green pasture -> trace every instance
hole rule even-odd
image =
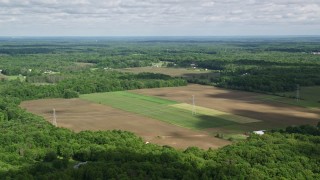
[[[23,80],[24,82],[26,77],[21,75],[17,75],[15,76],[3,76],[8,80],[17,80],[18,79],[23,82]]]
[[[81,94],[80,98],[86,100],[98,103],[107,105],[115,108],[134,113],[173,124],[178,126],[185,127],[192,129],[205,129],[210,128],[227,126],[239,124],[239,122],[232,120],[233,116],[225,116],[220,113],[215,114],[203,113],[199,112],[195,115],[192,115],[192,111],[186,108],[177,107],[173,106],[180,103],[173,101],[156,97],[142,95],[124,91],[120,91],[118,92],[99,93],[82,95]]]

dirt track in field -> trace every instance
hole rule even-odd
[[[320,122],[320,110],[310,110],[305,108],[279,103],[265,101],[258,98],[261,94],[217,88],[212,86],[205,86],[192,84],[184,87],[162,88],[132,90],[132,92],[138,93],[146,95],[150,95],[173,100],[180,102],[192,104],[191,98],[193,94],[195,97],[195,105],[210,108],[246,117],[262,120],[262,122],[252,123],[244,125],[238,125],[230,127],[230,129],[248,130],[267,129],[280,127],[284,127],[291,125],[311,124],[316,125],[319,120]],[[221,132],[221,129],[217,130]]]
[[[142,137],[147,142],[155,143],[161,145],[169,145],[177,148],[184,149],[190,146],[196,146],[204,149],[221,147],[230,144],[230,142],[209,136],[206,132],[200,131],[196,131],[176,126],[163,122],[113,108],[103,105],[93,103],[78,99],[44,99],[40,100],[26,101],[21,103],[21,107],[35,114],[42,116],[51,123],[53,116],[53,108],[55,108],[56,112],[58,126],[68,128],[78,132],[84,130],[108,130],[119,129],[133,132]]]

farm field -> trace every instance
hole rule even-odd
[[[83,95],[79,97],[83,99],[101,104],[103,104],[119,109],[126,111],[131,112],[155,119],[179,126],[197,130],[219,127],[241,123],[245,123],[253,121],[255,122],[259,120],[250,119],[243,117],[235,116],[218,111],[208,110],[199,109],[197,113],[193,115],[190,106],[173,101],[155,97],[141,95],[124,91],[118,91],[120,92],[98,93]]]
[[[0,73],[0,80],[5,79],[5,76],[4,75]]]
[[[21,75],[13,76],[7,76],[0,73],[0,79],[3,79],[1,78],[9,80],[14,80],[19,79],[21,81],[25,81],[25,79],[26,77]]]
[[[168,123],[152,119],[148,117],[117,109],[108,106],[79,99],[44,99],[40,100],[35,100],[22,102],[21,106],[27,110],[43,117],[50,122],[52,121],[52,112],[55,107],[58,126],[68,128],[78,132],[84,130],[108,130],[119,129],[133,132],[142,137],[146,141],[162,145],[169,145],[173,147],[185,149],[189,146],[197,146],[204,149],[212,148],[216,148],[230,144],[230,142],[213,137],[209,133],[202,131],[196,131],[172,125]],[[169,104],[174,101],[160,100],[151,103]]]
[[[192,84],[185,87],[163,88],[132,90],[131,92],[173,100],[182,103],[186,103],[190,104],[192,96],[193,94],[195,97],[195,105],[216,110],[249,118],[261,120],[260,122],[227,124],[223,126],[205,129],[209,132],[214,134],[219,133],[225,133],[229,134],[262,129],[282,128],[291,125],[296,125],[309,124],[316,125],[320,118],[320,109],[313,109],[313,110],[277,102],[266,100],[261,98],[261,94],[239,91],[222,89],[210,86],[205,86]]]
[[[308,109],[287,104],[273,100],[274,96],[266,97],[260,94],[248,92],[229,90],[208,86],[192,84],[184,87],[160,88],[88,94],[81,95],[79,99],[64,100],[60,99],[28,101],[22,103],[21,106],[32,112],[44,116],[48,121],[52,120],[52,109],[56,108],[59,126],[69,128],[76,131],[87,130],[104,130],[119,129],[133,132],[144,138],[146,141],[164,145],[169,145],[174,147],[183,148],[194,145],[204,148],[213,147],[218,147],[228,143],[213,137],[219,134],[223,134],[223,138],[228,139],[241,139],[246,138],[242,135],[246,132],[255,130],[281,128],[291,125],[316,124],[320,119],[320,109]],[[195,95],[195,106],[192,105],[192,95]]]
[[[205,75],[214,76],[218,76],[218,73],[211,71],[210,70],[206,71],[202,69],[195,69],[179,68],[175,68],[157,67],[134,67],[136,68],[131,68],[115,69],[118,71],[122,72],[137,73],[135,74],[146,72],[155,73],[159,73],[168,75],[174,77],[189,77]]]

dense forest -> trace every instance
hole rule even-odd
[[[216,150],[209,149],[205,151],[195,147],[191,147],[184,150],[177,150],[167,146],[161,146],[150,144],[145,144],[142,139],[131,133],[114,130],[110,131],[100,131],[96,132],[86,131],[75,133],[67,129],[55,127],[41,118],[26,112],[18,107],[19,100],[13,97],[8,98],[0,97],[0,128],[1,132],[0,145],[0,179],[106,179],[110,178],[123,179],[232,179],[271,179],[276,178],[299,179],[320,179],[320,170],[318,165],[320,161],[320,127],[305,126],[301,127],[289,127],[284,130],[268,133],[262,136],[253,135],[247,140]],[[86,162],[80,166],[76,166],[79,162]]]
[[[124,90],[147,88],[172,87],[173,86],[182,86],[188,84],[185,80],[178,78],[173,78],[169,76],[161,74],[145,73],[141,73],[136,75],[128,73],[98,71],[88,72],[85,71],[76,73],[61,75],[59,77],[55,84],[51,85],[39,85],[31,83],[29,81],[35,82],[40,79],[40,82],[44,77],[36,77],[31,80],[27,79],[27,82],[22,82],[19,80],[0,82],[0,87],[3,83],[0,94],[4,96],[11,96],[20,98],[26,100],[30,99],[53,98],[74,98],[79,96],[79,94],[85,94],[99,92],[119,91]]]
[[[280,37],[278,38],[191,38],[187,39],[179,38],[142,38],[138,39],[122,38],[73,38],[66,40],[62,38],[44,39],[24,39],[18,40],[9,38],[0,40],[0,69],[4,75],[20,75],[27,76],[32,82],[33,76],[48,76],[54,73],[74,72],[89,68],[111,70],[117,68],[151,66],[155,63],[164,62],[168,67],[202,68],[216,71],[220,76],[203,76],[188,80],[189,82],[212,85],[228,88],[270,93],[281,92],[295,90],[298,84],[302,86],[309,86],[320,85],[320,56],[312,53],[320,51],[319,37],[300,37],[290,38]]]
[[[195,147],[179,150],[166,146],[147,144],[133,133],[116,130],[110,131],[85,131],[77,133],[67,129],[55,127],[40,117],[27,112],[19,107],[20,102],[25,100],[47,98],[74,98],[82,94],[144,88],[183,86],[190,82],[244,90],[270,93],[294,90],[298,84],[302,86],[320,85],[320,56],[311,53],[320,51],[319,38],[296,37],[298,38],[248,38],[223,39],[217,38],[184,40],[179,38],[169,40],[164,38],[145,39],[81,38],[18,39],[0,38],[0,179],[166,179],[320,179],[320,124],[316,127],[308,125],[270,131],[263,136],[252,135],[247,139],[216,150],[211,149],[203,150]],[[151,66],[162,62],[170,67],[201,68],[213,70],[219,76],[199,76],[189,79],[176,78],[161,74],[148,73],[132,74],[112,71],[117,68]]]

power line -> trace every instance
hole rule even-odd
[[[53,119],[52,124],[56,127],[57,127],[56,114],[56,112],[54,108],[53,109]]]
[[[195,105],[195,97],[196,96],[192,95],[192,115],[195,115],[196,114]]]
[[[296,101],[298,102],[300,98],[300,86],[301,85],[297,84],[296,95]]]
[[[160,112],[166,113],[168,113],[164,111],[167,109],[173,108],[169,105],[163,105],[159,106],[161,107],[159,110],[159,107],[155,108],[151,108],[151,110],[149,106],[147,106],[139,104],[139,106],[144,107],[146,108],[144,109],[146,110],[137,112],[131,111],[125,111],[133,114],[129,114],[125,115],[121,114],[121,116],[125,116],[130,117],[140,115],[144,116],[149,117],[155,114],[162,113]],[[109,112],[102,112],[102,114],[96,115],[94,114],[96,113],[88,113],[84,114],[76,112],[72,112],[66,113],[64,112],[58,116],[61,118],[79,118],[84,116],[89,115],[97,117],[107,117]],[[195,101],[195,97],[193,94],[192,98],[190,98],[180,101],[180,103],[182,103],[193,104],[192,113],[194,116],[196,113]],[[51,116],[44,114],[40,114],[45,118],[50,119],[50,117],[54,117],[52,119],[52,124],[55,126],[57,126],[57,120],[56,111],[57,110],[53,109],[53,115]],[[123,109],[110,106],[111,105],[106,105],[111,107],[113,107],[112,108],[124,111]],[[124,103],[129,103],[123,100],[117,100]],[[62,105],[64,104],[62,103],[61,103]],[[192,102],[189,101],[191,100]]]

